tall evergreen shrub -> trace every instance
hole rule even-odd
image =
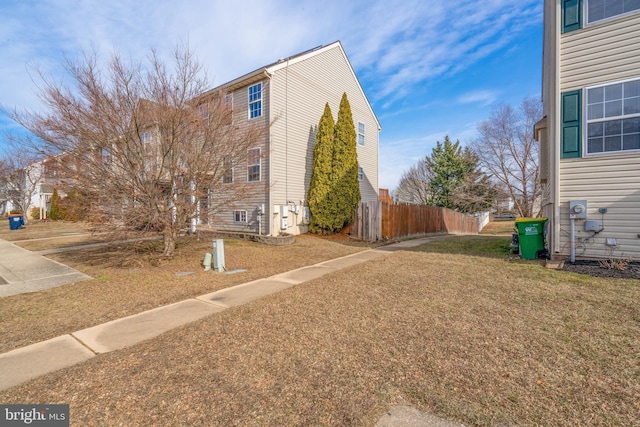
[[[317,129],[314,151],[312,176],[308,196],[308,200],[311,217],[309,228],[311,232],[319,234],[330,234],[333,230],[332,222],[333,211],[329,197],[333,187],[331,178],[333,163],[334,141],[334,123],[332,113],[328,103],[327,103]]]
[[[343,93],[338,114],[337,122],[335,126],[335,149],[333,159],[333,176],[332,181],[335,189],[331,193],[334,200],[335,215],[334,230],[338,231],[350,223],[353,219],[356,207],[361,198],[360,187],[358,179],[358,164],[356,146],[356,133],[350,105],[346,93]]]

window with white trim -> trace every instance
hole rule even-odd
[[[587,139],[586,150],[587,154],[633,150],[640,150],[640,79],[586,88],[586,127]]]
[[[146,131],[147,132],[142,133],[141,138],[141,142],[145,143],[150,141],[151,137],[151,136],[150,132]]]
[[[258,83],[253,85],[248,88],[249,112],[249,119],[260,117],[262,114],[262,83]]]
[[[586,22],[589,24],[619,15],[620,15],[640,9],[640,0],[586,0]]]
[[[260,148],[255,148],[253,149],[249,149],[247,153],[247,182],[253,182],[260,181],[261,177],[261,152]]]
[[[209,103],[205,103],[198,106],[198,110],[200,115],[203,120],[209,118]]]
[[[223,105],[225,108],[230,110],[233,109],[233,94],[232,92],[230,93],[225,94],[223,102]]]
[[[233,119],[233,92],[225,94],[222,100],[222,111],[219,113],[222,115],[221,120],[221,124],[226,125],[231,124]]]
[[[110,150],[109,150],[106,148],[100,148],[100,155],[103,163],[106,164],[110,164],[112,160],[112,156]]]
[[[223,161],[223,167],[224,171],[223,175],[222,180],[224,184],[232,183],[233,181],[233,161],[230,156],[226,156]]]
[[[358,122],[358,124],[357,141],[359,145],[364,146],[365,136],[365,127],[364,123],[360,122]]]
[[[364,179],[364,175],[363,168],[359,166],[358,169],[358,180],[361,181]]]
[[[234,222],[241,223],[246,223],[247,221],[247,211],[245,210],[235,210],[234,213]]]

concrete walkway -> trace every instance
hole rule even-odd
[[[0,297],[9,296],[27,292],[32,292],[90,279],[91,277],[67,266],[33,252],[29,251],[4,240],[0,239]]]
[[[8,352],[0,355],[0,391],[54,371],[80,363],[97,355],[128,347],[153,338],[174,328],[220,312],[228,308],[245,304],[335,271],[384,256],[394,251],[411,248],[445,236],[439,236],[406,241],[349,255],[221,290],[112,321]],[[379,422],[379,426],[394,425],[417,426],[460,426],[407,407],[397,407],[390,410]],[[7,242],[0,241],[0,256],[4,256],[1,251]],[[52,261],[57,266],[65,267]]]

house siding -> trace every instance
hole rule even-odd
[[[269,173],[269,155],[268,138],[266,135],[263,140],[254,142],[250,148],[261,148],[261,180],[257,182],[247,182],[247,160],[246,156],[234,165],[233,180],[234,184],[219,184],[224,192],[224,186],[231,186],[235,184],[243,186],[242,198],[238,201],[222,207],[209,216],[209,224],[213,229],[227,231],[235,231],[258,232],[260,227],[258,223],[258,206],[263,204],[267,207],[269,187],[268,181]],[[249,119],[248,112],[248,87],[258,83],[254,82],[233,90],[233,120],[232,125],[241,132],[254,123],[268,125],[269,119],[269,79],[260,80],[263,84],[262,93],[262,116],[254,119]],[[247,223],[234,222],[234,210],[247,210]],[[263,235],[268,233],[271,217],[265,214],[262,218],[261,230]]]
[[[619,247],[614,254],[618,256],[627,256],[640,257],[640,240],[637,236],[640,232],[640,174],[638,170],[640,155],[632,155],[610,155],[605,158],[590,157],[577,160],[561,162],[560,205],[561,253],[566,255],[570,253],[570,237],[569,200],[587,200],[587,219],[600,220],[603,231],[591,238],[593,232],[584,232],[584,220],[576,220],[575,228],[577,241],[576,256],[597,257],[611,257],[611,248],[606,245],[606,238],[615,238]],[[599,208],[606,208],[607,212],[603,214],[599,213]]]
[[[363,169],[365,177],[361,184],[362,201],[378,199],[378,123],[340,46],[336,43],[321,52],[298,61],[280,64],[271,77],[272,90],[271,117],[271,162],[272,170],[271,183],[272,207],[285,204],[302,206],[306,205],[307,194],[311,179],[316,129],[326,103],[330,105],[335,121],[337,116],[342,95],[346,91],[349,100],[356,129],[358,121],[365,124],[365,145],[357,147],[358,162]],[[289,215],[287,232],[296,234],[307,231],[307,226],[302,223],[302,207],[300,213]],[[279,229],[280,219],[278,214],[272,213],[276,233]]]
[[[578,30],[563,34],[560,39],[560,92],[608,82],[622,80],[639,76],[640,52],[637,45],[640,38],[640,13],[635,13],[607,21]]]
[[[601,233],[584,232],[584,220],[576,220],[576,256],[592,257],[631,256],[640,258],[640,152],[618,152],[595,155],[587,155],[574,159],[561,159],[559,165],[559,226],[557,251],[563,255],[570,255],[570,237],[569,200],[587,200],[587,219],[601,220]],[[559,92],[582,89],[586,87],[633,78],[640,78],[640,50],[637,45],[640,40],[640,13],[633,13],[560,35]],[[619,247],[613,251],[605,243],[607,238],[615,238]],[[600,214],[599,208],[606,208],[608,213]],[[585,143],[585,129],[583,123],[583,148]],[[556,146],[561,142],[556,138]]]

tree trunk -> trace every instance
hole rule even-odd
[[[170,227],[164,229],[163,236],[163,241],[164,245],[163,252],[163,256],[169,258],[173,257],[175,253],[176,242],[178,233],[177,229],[169,228]]]

